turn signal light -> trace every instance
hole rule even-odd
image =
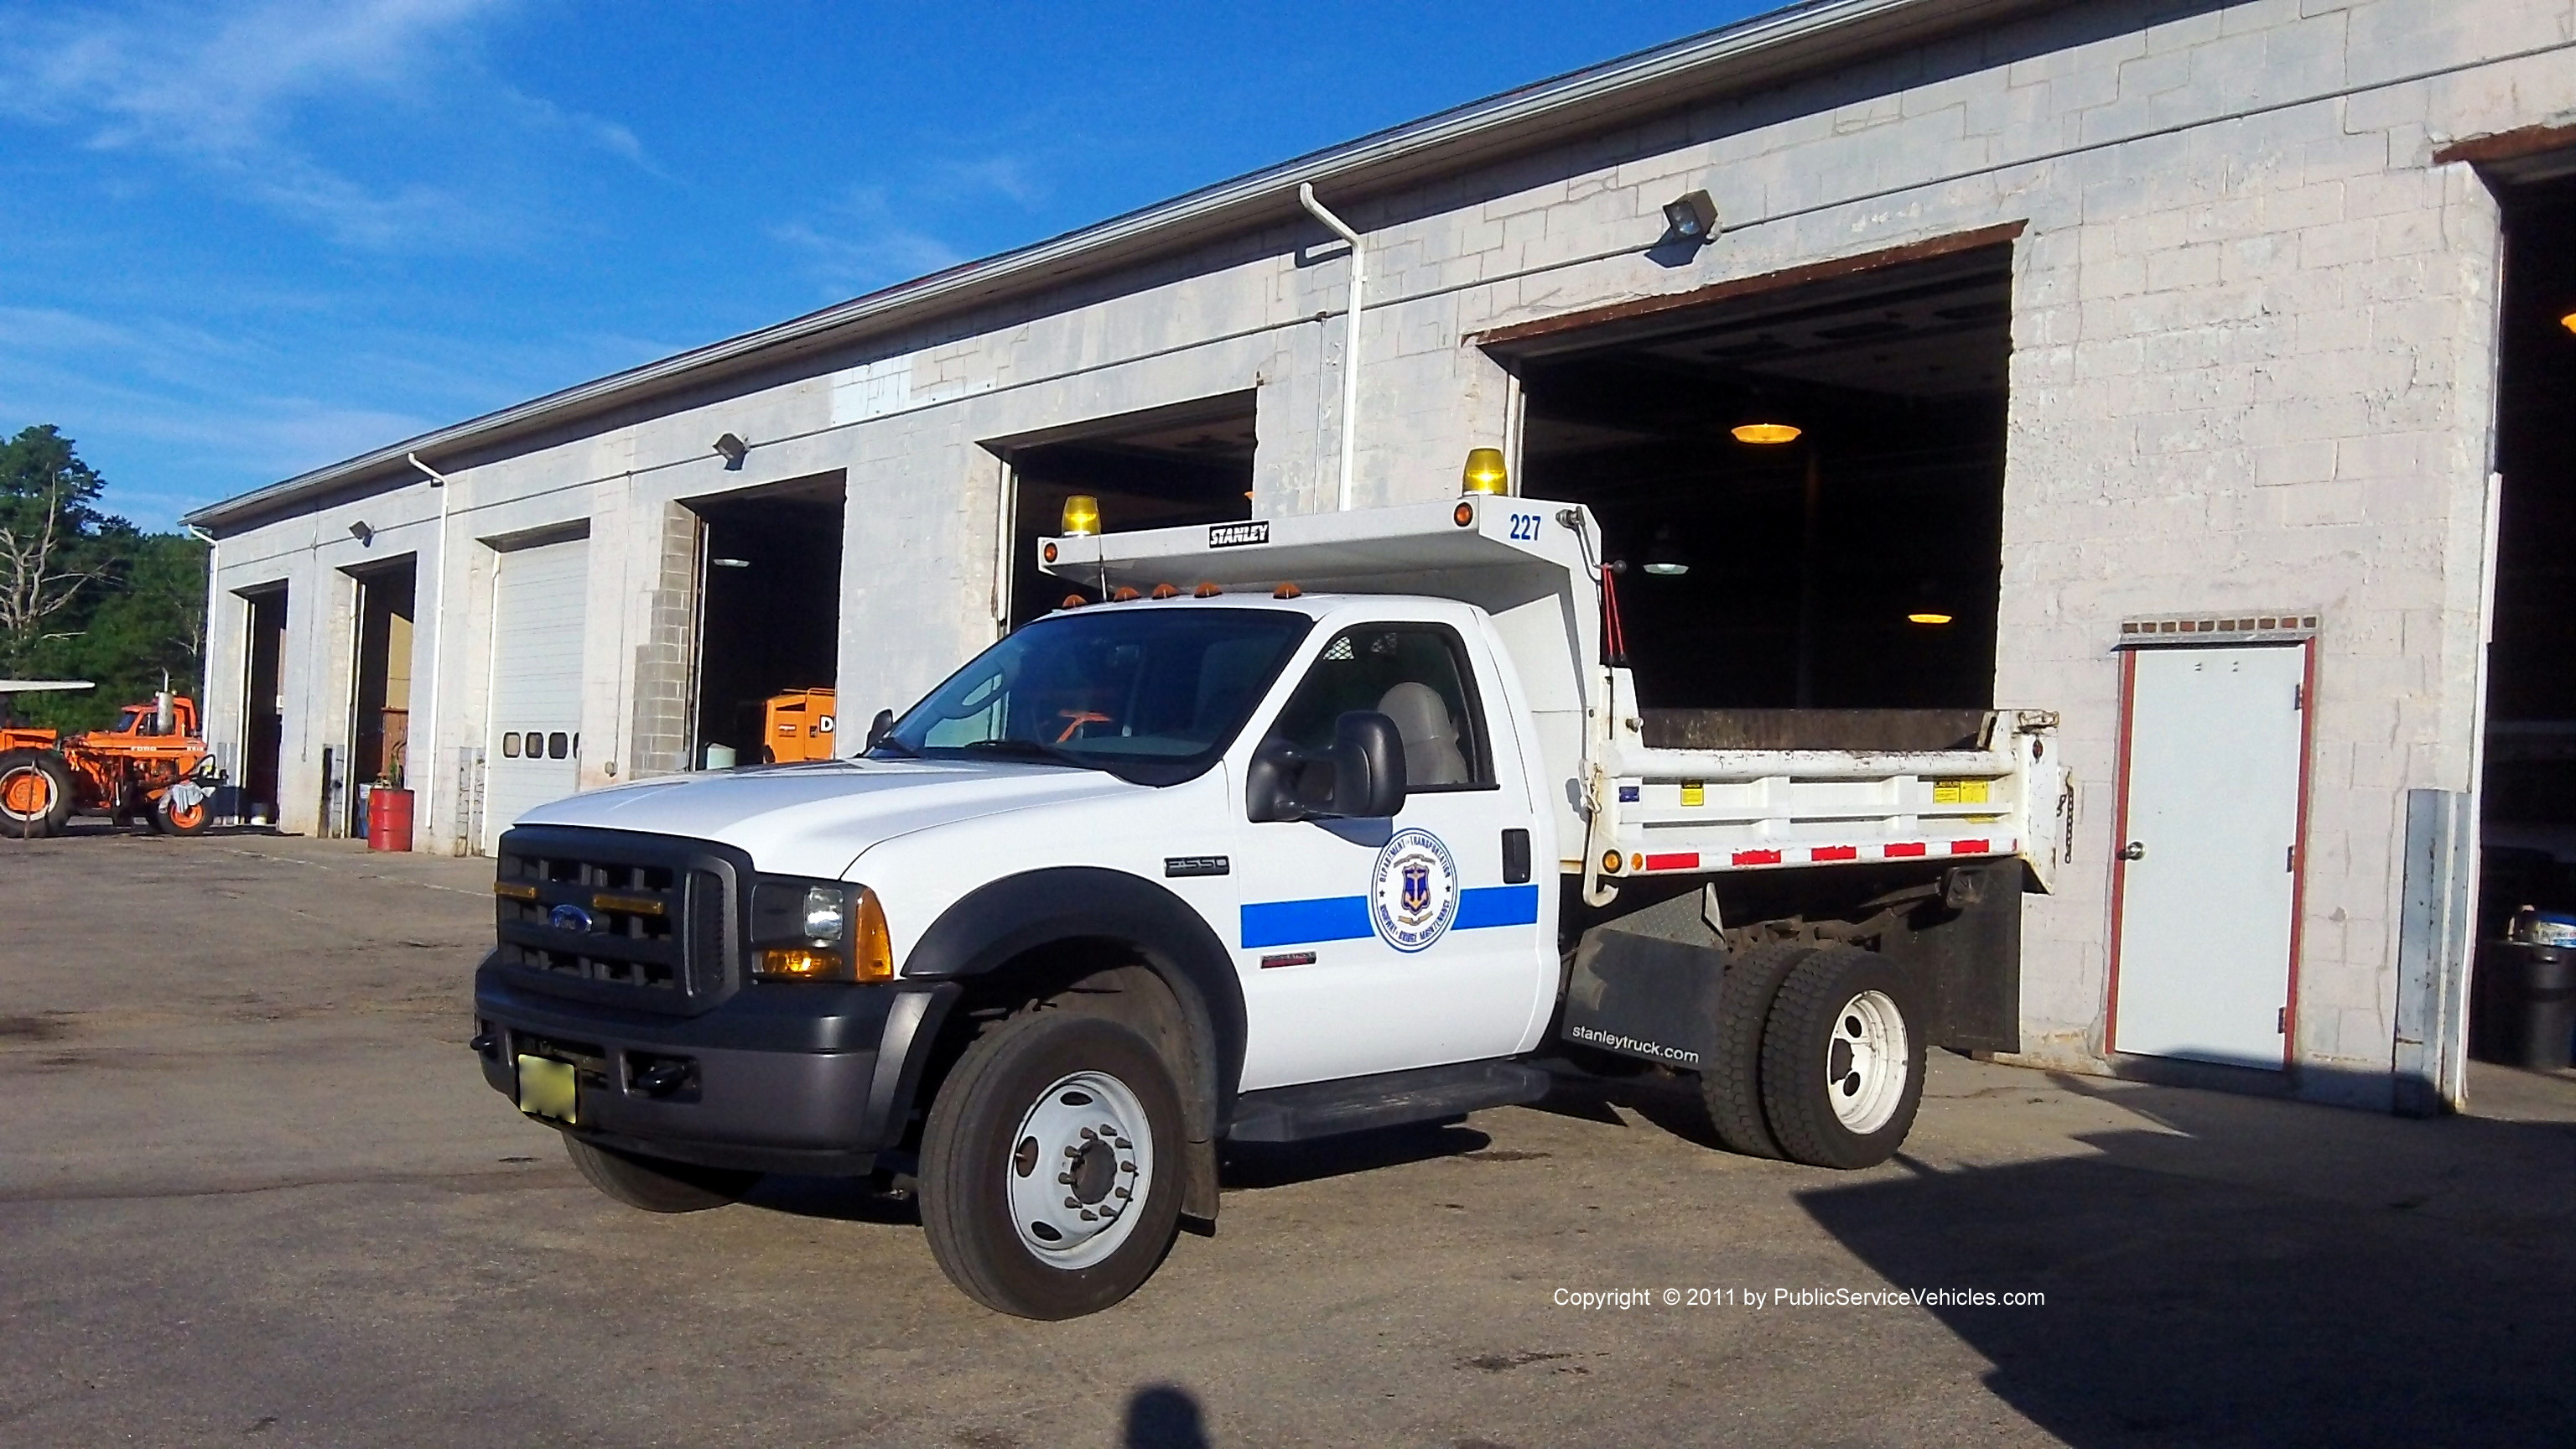
[[[805,947],[766,948],[759,955],[756,974],[766,978],[792,980],[824,980],[847,979],[847,961],[839,951]]]
[[[894,962],[889,929],[880,902],[872,890],[862,888],[852,944],[855,955],[855,979],[862,982],[880,982],[893,980]]]

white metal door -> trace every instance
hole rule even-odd
[[[495,595],[491,710],[488,726],[484,850],[492,850],[500,833],[530,809],[577,791],[588,540],[577,539],[507,552],[500,557]]]
[[[2118,884],[2112,1045],[2116,1051],[2271,1069],[2285,1065],[2298,874],[2306,645],[2141,649],[2132,654]]]

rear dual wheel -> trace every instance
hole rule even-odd
[[[1906,974],[1877,953],[1839,944],[1820,947],[1781,943],[1755,949],[1729,965],[1720,987],[1716,1048],[1701,1074],[1702,1094],[1719,1139],[1735,1152],[1850,1170],[1883,1163],[1901,1146],[1919,1109],[1927,1046],[1917,988]]]
[[[59,835],[73,810],[73,783],[70,771],[60,756],[49,750],[19,749],[0,753],[0,833],[23,838]]]

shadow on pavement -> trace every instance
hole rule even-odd
[[[1361,1173],[1406,1163],[1467,1155],[1490,1147],[1491,1139],[1483,1132],[1455,1124],[1421,1124],[1304,1142],[1280,1144],[1221,1143],[1221,1185],[1227,1190],[1259,1190]]]
[[[1137,1391],[1127,1402],[1120,1449],[1210,1449],[1200,1402],[1186,1390],[1167,1384],[1154,1384]]]
[[[2159,1092],[2150,1126],[2082,1136],[2100,1156],[1937,1172],[1900,1158],[1914,1175],[1801,1193],[1804,1208],[1893,1288],[2045,1293],[2045,1306],[1933,1305],[1934,1316],[1995,1365],[1986,1383],[2019,1413],[2071,1444],[2570,1444],[2576,1432],[2576,1127],[2456,1120],[2399,1124],[2383,1118],[2342,1119],[2331,1109]],[[1905,1311],[1792,1305],[1790,1312]],[[1877,1284],[1761,1285],[1866,1291]]]

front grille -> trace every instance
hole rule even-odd
[[[541,990],[642,1009],[676,1013],[702,1011],[730,993],[739,978],[742,890],[749,877],[748,861],[736,852],[698,842],[613,831],[531,826],[507,831],[500,840],[495,889],[498,965]]]

